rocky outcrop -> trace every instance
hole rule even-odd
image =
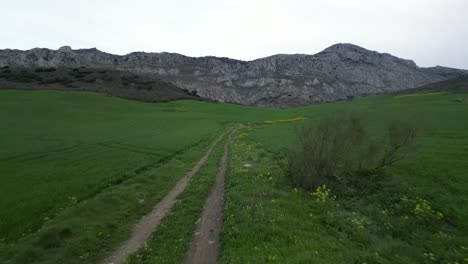
[[[398,58],[392,55],[369,50],[350,44],[336,44],[315,55],[306,55],[302,54],[286,55],[282,54],[250,61],[244,61],[210,56],[195,58],[173,53],[153,53],[135,52],[122,56],[110,54],[94,49],[83,49],[73,50],[69,47],[63,47],[58,50],[34,49],[25,51],[15,50],[0,50],[0,66],[21,67],[79,67],[102,68],[149,74],[189,91],[196,92],[199,96],[223,102],[272,107],[281,107],[333,101],[356,97],[393,92],[432,83],[467,74],[468,71],[442,67],[420,68],[413,61]]]

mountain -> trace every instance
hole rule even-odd
[[[4,66],[30,68],[45,67],[67,68],[80,67],[117,70],[153,76],[204,98],[208,98],[216,101],[258,106],[281,107],[333,101],[376,94],[389,93],[433,83],[468,74],[468,71],[442,67],[421,68],[412,61],[398,58],[389,54],[372,51],[350,44],[336,44],[314,55],[295,54],[291,55],[281,54],[250,61],[244,61],[212,56],[195,58],[173,53],[154,53],[136,52],[121,56],[105,53],[94,48],[73,50],[69,47],[63,47],[58,50],[42,49],[34,49],[25,51],[15,50],[0,50],[0,67]]]

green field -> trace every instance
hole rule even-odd
[[[4,91],[0,92],[0,117],[2,121],[0,155],[0,263],[97,263],[113,247],[128,237],[132,224],[151,209],[198,160],[212,141],[228,126],[238,123],[245,125],[234,140],[226,192],[225,225],[221,260],[225,263],[305,263],[311,259],[318,263],[462,263],[467,261],[468,220],[468,179],[468,104],[455,101],[461,95],[443,94],[369,97],[364,99],[280,110],[266,109],[193,101],[182,101],[152,104],[130,101],[94,93],[49,91]],[[292,146],[294,127],[302,123],[317,120],[342,109],[360,113],[366,118],[373,136],[381,135],[388,120],[410,120],[418,129],[417,148],[402,162],[385,172],[387,176],[377,191],[358,193],[343,192],[334,200],[319,204],[309,192],[296,189],[286,180],[278,166],[278,158],[284,149]],[[132,258],[132,263],[177,263],[182,257],[212,179],[220,153],[219,148],[181,197],[181,201],[164,221],[166,228],[159,229],[148,243],[148,248]],[[435,211],[443,213],[443,220],[423,225],[410,217],[406,224],[395,208],[401,205],[400,198],[405,195],[412,201],[420,197],[428,201]],[[252,169],[242,170],[245,161],[253,164]],[[391,216],[383,215],[382,211],[391,212]],[[291,119],[295,122],[277,122]]]

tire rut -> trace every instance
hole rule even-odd
[[[224,147],[224,153],[220,161],[218,173],[210,194],[206,200],[204,207],[191,243],[190,248],[185,257],[185,263],[192,264],[211,264],[217,263],[220,250],[220,238],[223,227],[223,217],[224,195],[225,175],[227,170],[228,164],[229,143],[230,139],[228,139]]]

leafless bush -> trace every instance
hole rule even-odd
[[[368,179],[377,174],[384,168],[402,159],[411,147],[416,135],[416,129],[412,126],[399,121],[388,125],[388,132],[385,137],[378,140],[372,139],[368,133],[362,118],[356,114],[341,113],[335,115],[320,122],[316,125],[310,123],[298,128],[296,132],[297,143],[293,149],[288,151],[286,157],[286,173],[294,183],[308,189],[312,189],[322,184],[340,183],[347,184],[354,184]]]

